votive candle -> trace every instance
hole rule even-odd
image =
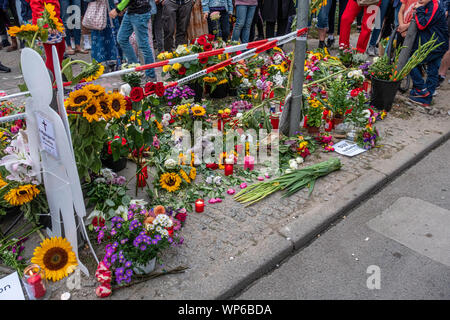
[[[204,200],[202,199],[197,199],[195,203],[195,211],[198,213],[200,213],[204,211],[204,205],[205,207]]]

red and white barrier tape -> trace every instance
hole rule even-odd
[[[242,50],[249,50],[245,52],[228,59],[215,65],[211,66],[177,81],[168,83],[165,87],[166,89],[170,87],[187,83],[206,74],[227,66],[231,64],[250,57],[254,55],[284,44],[293,40],[298,37],[303,35],[307,32],[308,28],[304,28],[280,37],[271,38],[240,45],[232,46],[200,53],[158,62],[133,68],[116,71],[102,75],[100,78],[109,77],[111,74],[118,75],[150,69],[170,64],[185,62],[221,54],[241,51]],[[21,113],[15,115],[0,117],[0,123],[13,121],[25,118],[25,113]],[[7,96],[0,97],[0,101],[28,94],[30,92],[22,92]],[[145,94],[148,95],[155,93],[152,91]],[[186,59],[182,61],[179,59]]]

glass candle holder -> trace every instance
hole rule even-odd
[[[43,300],[48,298],[50,294],[48,283],[45,274],[45,270],[41,269],[39,265],[35,264],[27,266],[24,270],[22,281],[26,290],[28,296],[30,300]]]
[[[197,199],[195,202],[195,211],[198,213],[200,213],[204,211],[205,203],[204,205],[204,200],[202,199]]]

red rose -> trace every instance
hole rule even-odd
[[[204,51],[208,51],[212,50],[212,45],[210,43],[206,43],[203,47]]]
[[[92,221],[93,228],[94,227],[99,227],[97,226],[103,227],[105,222],[105,219],[100,217],[100,218],[98,217],[94,217]]]
[[[155,92],[158,97],[162,97],[164,94],[165,90],[164,86],[162,82],[157,82],[155,86]]]
[[[179,212],[181,213],[176,214],[175,218],[180,221],[183,222],[186,220],[187,214],[183,212]]]
[[[208,57],[203,57],[205,58],[200,58],[199,61],[200,63],[204,64],[208,63]]]
[[[144,97],[144,92],[143,88],[139,87],[133,87],[131,91],[129,97],[130,95],[130,99],[135,102],[140,102]]]
[[[209,34],[207,36],[208,41],[213,41],[215,39],[215,35]]]
[[[171,238],[173,235],[173,226],[169,228],[166,228],[167,232],[168,230],[168,234]]]
[[[203,46],[207,43],[207,41],[205,37],[206,36],[201,36],[197,38],[197,44]]]
[[[145,84],[144,90],[146,94],[147,94],[152,91],[154,91],[155,85],[153,82],[149,82]]]
[[[126,101],[126,110],[128,111],[132,110],[132,102],[130,98],[131,97],[126,96],[124,97]]]
[[[214,163],[208,163],[210,164],[206,164],[206,168],[208,168],[214,170],[218,168],[218,164]]]
[[[181,75],[185,75],[186,73],[186,69],[183,65],[178,71],[178,74]]]

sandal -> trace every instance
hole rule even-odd
[[[74,55],[75,53],[75,51],[71,48],[70,48],[66,50],[66,54],[69,55]]]
[[[86,50],[82,49],[75,49],[76,54],[77,53],[86,54],[90,53]]]

